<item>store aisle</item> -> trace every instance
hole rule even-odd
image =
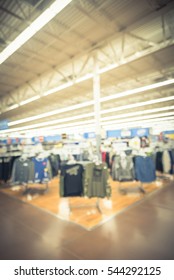
[[[0,192],[0,223],[1,227],[0,234],[0,259],[8,260],[23,259],[174,259],[174,218],[174,182],[143,200],[132,206],[102,225],[91,231],[88,231],[81,227],[70,222],[61,220],[52,215],[30,205],[17,200]]]

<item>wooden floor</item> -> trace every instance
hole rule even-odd
[[[159,181],[149,184],[144,184],[143,187],[146,193],[144,194],[136,189],[140,184],[137,182],[121,183],[121,187],[126,187],[128,191],[125,195],[119,192],[119,188],[120,186],[118,182],[114,181],[110,178],[110,183],[112,190],[112,194],[110,199],[87,198],[81,197],[61,198],[59,195],[59,178],[54,178],[49,184],[49,188],[47,192],[43,195],[36,195],[31,197],[30,195],[23,195],[23,190],[20,186],[16,186],[12,188],[0,188],[1,191],[16,198],[50,213],[61,219],[74,223],[78,224],[88,230],[91,230],[103,223],[109,220],[121,211],[123,211],[132,205],[146,198],[153,193],[164,187],[165,187],[165,182]]]
[[[30,203],[24,203],[20,200],[15,198],[0,191],[0,259],[3,260],[174,260],[174,199],[174,181],[170,181],[163,187],[152,193],[137,203],[132,204],[123,211],[91,230],[87,230],[79,225],[59,218],[37,207],[33,207]],[[49,194],[51,196],[51,189]]]

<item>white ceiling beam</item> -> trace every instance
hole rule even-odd
[[[134,54],[128,57],[125,57],[124,60],[120,61],[119,62],[109,66],[104,67],[101,69],[100,70],[100,74],[107,72],[112,69],[115,69],[130,62],[132,62],[150,54],[152,54],[158,51],[174,44],[174,40],[166,40],[168,41],[162,42],[156,46],[149,46],[149,48],[145,49],[144,49],[140,52],[139,50],[138,54]],[[51,88],[49,90],[45,89],[45,93],[46,92],[48,91],[53,93],[58,91],[57,90],[62,88],[62,90],[67,87],[65,82],[65,84],[59,84],[59,86],[55,88],[55,90]],[[92,77],[92,73],[90,76],[90,73],[87,73],[87,79],[91,79]],[[67,78],[70,84],[68,85],[71,86],[74,84],[74,80],[72,80],[72,85],[70,79]],[[43,75],[41,75],[40,78],[45,80],[46,77]],[[66,73],[63,73],[61,70],[61,73],[64,76],[62,77],[66,77]],[[30,86],[33,85],[33,89],[35,83],[30,82]],[[15,98],[16,93],[12,94],[10,94],[14,96],[14,100]],[[26,87],[23,87],[24,90],[26,90]],[[39,94],[39,91],[37,91],[36,94]],[[60,72],[60,71],[56,69],[57,72]],[[82,79],[83,82],[83,77],[81,77]],[[44,96],[44,93],[41,95]],[[6,96],[5,98],[2,99],[6,99]],[[32,95],[28,96],[31,97],[31,96]],[[23,101],[22,99],[21,102]],[[98,51],[100,51],[99,49]],[[77,79],[79,79],[78,77]],[[49,86],[51,87],[51,85]],[[78,61],[77,62],[78,64]],[[60,82],[60,79],[59,80]],[[28,85],[27,86],[28,88]]]
[[[126,32],[126,34],[136,39],[146,43],[153,46],[157,46],[157,44],[156,43],[143,38],[143,37],[138,36],[130,32]]]
[[[16,3],[23,16],[23,21],[26,21],[29,25],[28,17],[26,13],[26,11],[24,11],[22,3],[18,0],[16,0]]]
[[[61,11],[73,0],[65,0],[61,1],[55,0],[55,2],[47,9],[37,18],[22,32],[15,38],[15,40],[10,43],[0,54],[0,64],[1,64],[24,44],[31,38],[42,28],[51,20]]]
[[[149,46],[149,48],[143,49],[141,50],[137,56],[134,54],[131,56],[126,58],[123,62],[119,62],[119,63],[115,65],[111,65],[111,68],[109,69],[113,69],[122,65],[133,61],[137,59],[139,59],[144,56],[155,52],[168,46],[169,46],[173,45],[174,41],[174,40],[167,40],[169,41],[162,42],[156,46]],[[105,71],[105,69],[101,69],[101,73],[104,73]],[[121,38],[123,33],[122,31],[122,33],[120,31]],[[42,79],[43,74],[42,76],[41,74],[40,79]],[[130,27],[126,30],[130,30],[131,29]],[[30,81],[30,83],[33,83],[33,81]],[[75,60],[74,61],[73,59],[74,63],[76,63]],[[66,73],[63,75],[66,76]],[[45,80],[45,76],[44,74],[44,78]],[[97,50],[100,51],[100,49]],[[112,50],[113,52],[113,47]],[[61,72],[61,67],[60,70]],[[108,71],[107,69],[106,71]],[[88,72],[87,74],[89,74]],[[77,62],[78,64],[78,61]],[[85,65],[86,67],[86,64]],[[33,85],[34,87],[34,84]],[[15,93],[14,94],[15,96]]]
[[[88,54],[86,58],[83,63],[83,64],[78,73],[78,77],[79,76],[83,73],[83,71],[85,68],[88,62],[91,57],[89,54]]]

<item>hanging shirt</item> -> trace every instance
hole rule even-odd
[[[33,158],[32,160],[34,164],[34,182],[38,183],[42,183],[47,182],[51,179],[50,172],[51,172],[50,168],[50,164],[49,163],[48,158]]]
[[[50,162],[52,173],[53,177],[54,177],[58,175],[59,165],[60,165],[58,160],[58,156],[53,154],[51,154],[48,158]]]
[[[159,150],[156,154],[156,170],[160,172],[163,172],[163,168],[162,157],[163,153],[160,151]]]
[[[9,156],[5,157],[1,157],[0,160],[0,180],[5,181],[3,182],[7,182],[10,178],[11,174],[11,157],[7,157]]]
[[[102,152],[102,162],[106,162],[106,152]]]
[[[124,181],[131,181],[135,179],[134,169],[133,158],[132,156],[127,156],[128,155],[124,156],[116,156],[114,159],[114,161],[112,167],[112,176],[113,180]]]
[[[135,175],[137,180],[145,183],[149,183],[154,181],[156,180],[155,165],[152,158],[150,157],[136,156],[135,159]]]
[[[170,155],[168,150],[165,150],[162,155],[163,172],[165,173],[169,173],[171,169],[171,160]]]
[[[72,196],[82,196],[83,194],[83,172],[84,170],[83,165],[74,163],[76,164],[67,164],[63,166],[62,166],[61,170],[60,183],[60,196],[65,196],[63,197]]]
[[[32,160],[30,159],[24,159],[21,157],[19,158],[17,158],[14,162],[12,172],[12,176],[11,181],[12,179],[12,184],[21,184],[32,183],[34,180],[34,165]]]
[[[174,174],[174,158],[172,154],[172,150],[169,151],[169,152],[171,163],[171,168],[169,173],[172,174]]]
[[[99,164],[92,163],[88,163],[85,167],[84,178],[84,195],[88,196],[89,197],[100,197],[102,198],[111,196],[111,190],[110,186],[108,182],[109,176],[107,165],[103,163]]]

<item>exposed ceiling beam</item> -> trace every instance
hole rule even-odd
[[[24,21],[24,18],[23,18],[15,13],[1,6],[0,5],[0,10],[1,10],[6,13],[9,14],[14,17],[22,21]]]

